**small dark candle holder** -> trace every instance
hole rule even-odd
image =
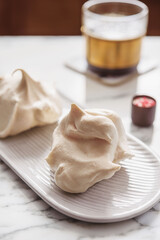
[[[153,97],[145,95],[135,95],[132,100],[132,120],[133,124],[137,125],[138,126],[144,127],[148,127],[152,125],[154,121],[155,117],[156,105],[156,101]]]

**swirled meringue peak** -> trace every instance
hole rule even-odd
[[[17,69],[10,75],[0,79],[0,138],[4,138],[8,136],[15,135],[36,126],[40,126],[53,123],[53,122],[57,121],[61,113],[61,108],[59,99],[56,92],[54,88],[49,90],[46,86],[44,86],[39,82],[32,79],[25,71],[21,69]],[[17,71],[21,71],[20,75],[16,74]]]
[[[119,116],[114,112],[106,110],[83,110],[74,104],[72,104],[70,112],[64,117],[56,128],[53,134],[53,142],[52,149],[46,160],[50,166],[54,174],[56,185],[66,192],[75,193],[85,192],[90,187],[101,180],[110,178],[114,175],[116,171],[120,170],[120,165],[119,163],[122,159],[131,157],[123,125]]]

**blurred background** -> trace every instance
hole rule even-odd
[[[0,35],[80,35],[81,15],[81,7],[86,0],[0,0]],[[160,35],[160,0],[142,0],[149,8],[150,12],[149,16],[149,20],[148,35],[152,36],[155,35]]]

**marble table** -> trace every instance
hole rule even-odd
[[[110,87],[105,89],[110,93],[107,97],[94,97],[87,99],[88,94],[92,95],[95,86],[84,77],[65,68],[63,63],[71,57],[84,54],[84,40],[80,37],[0,37],[0,74],[2,75],[12,71],[16,68],[24,68],[34,77],[51,84],[55,84],[63,96],[62,100],[64,108],[69,107],[70,103],[74,101],[85,107],[90,107],[109,108],[118,112],[123,119],[126,130],[143,141],[148,145],[158,154],[160,154],[159,146],[160,138],[160,107],[159,103],[160,95],[160,70],[158,69],[132,80],[116,89]],[[42,200],[13,172],[0,160],[0,239],[7,240],[25,240],[34,239],[57,240],[61,239],[70,240],[101,240],[105,239],[110,240],[133,239],[145,239],[160,240],[160,202],[154,206],[151,210],[140,216],[133,219],[117,223],[103,224],[95,224],[87,223],[72,219],[58,212],[50,207]],[[136,93],[146,93],[156,98],[158,103],[157,105],[156,118],[154,125],[149,128],[140,128],[132,125],[130,117],[131,102],[132,96]],[[144,41],[142,54],[144,58],[156,60],[160,64],[160,37],[146,37]],[[66,96],[60,91],[63,84],[66,86],[66,93],[71,94]],[[75,93],[75,89],[83,92],[79,97]]]

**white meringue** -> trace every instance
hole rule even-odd
[[[15,73],[7,77],[0,78],[0,138],[4,138],[11,135],[15,135],[36,126],[39,126],[53,123],[53,122],[57,121],[61,113],[61,107],[59,99],[56,93],[55,89],[49,90],[39,82],[32,79],[23,69],[18,69],[14,71],[20,70],[22,74],[21,73],[21,77],[17,77]]]
[[[66,192],[75,193],[85,192],[90,187],[101,180],[110,178],[114,175],[116,171],[120,170],[120,166],[118,163],[124,158],[131,157],[123,125],[119,116],[114,112],[106,110],[88,110],[84,111],[74,104],[72,104],[70,112],[62,120],[56,128],[53,134],[53,144],[52,149],[46,160],[50,166],[55,175],[55,181],[56,185]]]

